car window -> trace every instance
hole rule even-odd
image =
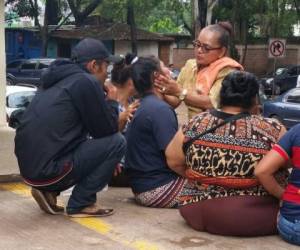
[[[31,69],[35,69],[36,65],[36,62],[24,62],[26,63],[22,64],[21,69],[27,69],[27,70]]]
[[[299,103],[300,105],[300,89],[299,89],[289,92],[288,96],[286,98],[286,102],[293,103]]]
[[[297,67],[293,67],[288,70],[288,74],[292,76],[297,75],[298,75],[298,68]]]
[[[287,69],[285,68],[278,68],[275,73],[276,76],[278,76],[284,73]]]
[[[51,63],[51,61],[40,61],[38,67],[38,69],[43,69],[48,68]]]
[[[15,61],[13,62],[12,62],[8,64],[7,64],[6,68],[15,68],[19,67],[22,62],[23,61]]]
[[[24,92],[20,92],[14,93],[8,96],[7,103],[9,108],[18,108],[27,107],[29,103],[30,103],[34,96],[36,92],[37,91],[22,91]]]

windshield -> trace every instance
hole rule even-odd
[[[276,76],[283,74],[287,69],[285,68],[278,68],[275,73]]]
[[[29,103],[30,103],[33,98],[35,94],[35,91],[23,91],[25,92],[20,92],[14,93],[8,96],[7,103],[9,108],[20,108],[27,107]]]

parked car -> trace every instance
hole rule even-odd
[[[300,74],[300,65],[288,65],[290,66],[282,67],[278,68],[275,72],[274,76],[272,76],[268,77],[268,76],[261,79],[261,84],[263,85],[265,93],[268,95],[276,94],[274,95],[280,95],[291,89],[296,87],[297,85],[297,79]]]
[[[283,94],[277,97],[275,100],[271,101],[265,102],[263,106],[263,116],[275,118],[282,122],[288,129],[300,122],[300,88],[294,88]]]
[[[289,66],[284,69],[281,74],[278,75],[274,77],[275,94],[281,95],[280,94],[284,93],[289,90],[296,87],[298,75],[300,75],[300,65],[292,65],[294,66]]]
[[[6,66],[7,85],[14,85],[20,83],[24,83],[33,84],[37,86],[39,86],[41,82],[40,81],[41,75],[44,69],[48,68],[51,63],[57,59],[51,58],[37,58],[35,59],[20,59],[9,62]]]
[[[271,95],[273,94],[274,80],[275,77],[278,77],[282,74],[287,70],[287,67],[280,67],[276,69],[274,73],[273,71],[267,73],[265,76],[260,79],[260,83],[262,87],[265,94],[267,95]],[[277,93],[280,91],[274,89],[274,95],[277,91]]]
[[[10,127],[16,128],[20,123],[20,119],[22,113],[23,114],[26,108],[29,104],[35,95],[37,90],[38,89],[34,86],[26,85],[27,86],[16,85],[14,86],[7,86],[6,89],[6,109],[7,121]]]

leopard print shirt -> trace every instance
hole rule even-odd
[[[270,119],[255,115],[251,115],[226,124],[216,129],[214,132],[203,135],[192,144],[188,149],[186,153],[186,165],[192,170],[202,175],[209,177],[225,177],[254,178],[254,167],[279,139],[280,133],[284,126],[275,119]],[[197,202],[203,200],[231,196],[240,196],[244,195],[261,196],[269,195],[261,185],[250,188],[227,188],[215,185],[205,185],[198,183],[198,189],[202,191],[198,195],[189,197],[189,199],[185,199],[185,203]],[[217,110],[202,113],[192,118],[189,123],[183,126],[183,131],[186,141],[215,126],[231,115]],[[282,170],[277,176],[281,183],[285,183],[288,173]]]

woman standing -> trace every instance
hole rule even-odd
[[[165,95],[165,100],[175,108],[183,101],[188,107],[188,113],[189,119],[195,115],[207,109],[219,107],[219,99],[221,84],[225,76],[234,70],[243,70],[243,67],[237,62],[227,56],[230,40],[232,33],[232,27],[230,23],[226,22],[220,22],[217,24],[209,25],[201,30],[197,38],[193,43],[195,59],[188,60],[182,69],[176,83],[175,81],[167,77],[161,76],[156,81],[156,85],[160,91]]]

